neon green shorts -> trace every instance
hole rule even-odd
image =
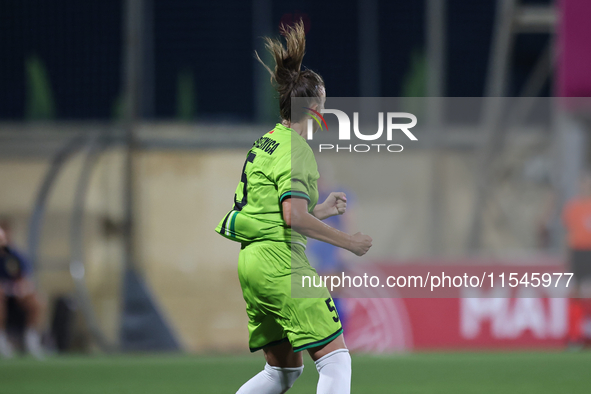
[[[242,247],[239,257],[238,273],[249,319],[249,345],[251,352],[286,341],[290,342],[295,352],[329,343],[342,333],[342,326],[332,299],[326,287],[314,289],[314,298],[293,298],[291,293],[292,281],[300,281],[302,276],[316,276],[316,283],[320,283],[317,273],[310,265],[305,255],[303,245],[266,241],[253,243]]]

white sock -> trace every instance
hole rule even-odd
[[[27,328],[25,332],[25,337],[24,335],[25,342],[25,346],[28,352],[36,358],[39,359],[43,359],[44,355],[41,343],[41,338],[38,332],[31,328]]]
[[[10,358],[13,356],[13,352],[12,347],[4,330],[0,330],[0,356],[1,356],[5,358]]]
[[[273,367],[266,363],[263,371],[253,377],[240,388],[236,394],[282,394],[291,388],[295,381],[302,373],[304,366],[296,368],[287,368]]]
[[[319,375],[319,379],[317,387],[317,394],[350,394],[351,388],[351,358],[348,349],[338,349],[322,357],[315,362]]]

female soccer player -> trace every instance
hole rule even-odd
[[[286,39],[286,48],[279,40],[266,38],[266,47],[276,60],[273,71],[257,57],[270,73],[278,92],[282,122],[255,142],[247,155],[240,182],[236,190],[233,209],[222,220],[215,230],[223,236],[242,243],[238,266],[238,272],[249,319],[249,347],[252,352],[262,349],[266,360],[265,369],[240,387],[238,394],[279,394],[287,391],[303,371],[302,350],[307,350],[315,362],[319,375],[317,393],[350,394],[351,360],[343,338],[341,323],[328,290],[323,288],[322,298],[291,298],[292,278],[317,275],[309,263],[304,252],[307,236],[348,250],[360,256],[370,250],[372,239],[360,233],[349,235],[324,224],[321,220],[344,213],[346,209],[346,195],[335,191],[321,204],[317,204],[318,197],[317,180],[319,176],[314,154],[305,139],[308,117],[303,109],[292,114],[291,97],[309,98],[307,107],[320,111],[326,98],[323,78],[309,69],[300,69],[305,51],[305,32],[301,22],[292,27],[283,28],[282,33]]]

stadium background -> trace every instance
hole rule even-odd
[[[216,365],[233,366],[243,375],[227,383],[229,392],[259,367],[260,357],[247,356],[244,304],[236,274],[238,247],[212,232],[220,217],[229,209],[246,148],[277,121],[277,109],[266,73],[253,59],[253,49],[262,50],[261,36],[278,34],[278,25],[302,18],[307,25],[307,53],[304,64],[324,76],[329,97],[526,97],[589,96],[590,79],[578,70],[590,66],[583,54],[591,32],[577,17],[591,12],[585,1],[440,0],[410,1],[271,1],[117,0],[89,1],[2,0],[0,6],[0,218],[10,222],[13,242],[29,253],[35,265],[37,286],[48,302],[46,328],[50,332],[54,300],[63,296],[74,302],[71,351],[92,355],[137,351],[182,351],[197,357],[176,356],[73,358],[51,358],[44,366],[28,360],[6,361],[0,366],[11,392],[36,392],[18,378],[30,374],[37,383],[69,372],[81,362],[87,371],[71,382],[71,390],[126,365],[131,368],[110,382],[114,390],[150,386],[149,368],[178,368],[183,378],[166,380],[168,389],[198,386],[205,392],[223,392],[223,384],[212,382]],[[391,222],[370,232],[380,214],[355,215],[356,225],[377,240],[365,263],[400,264],[486,262],[490,264],[565,264],[564,232],[558,214],[563,203],[576,192],[576,179],[587,162],[586,111],[571,112],[556,104],[549,126],[523,132],[488,134],[482,127],[452,131],[404,152],[393,167],[376,176],[399,183],[401,192],[392,197],[396,214]],[[504,306],[512,311],[532,308],[541,313],[538,326],[519,323],[519,315],[494,307],[486,298],[468,305],[464,300],[394,300],[354,301],[362,319],[376,309],[388,310],[390,316],[372,325],[372,332],[358,331],[357,359],[363,371],[381,371],[407,370],[407,381],[398,381],[401,391],[540,392],[567,387],[577,391],[591,382],[579,373],[590,366],[588,354],[436,354],[400,355],[415,351],[500,350],[556,351],[564,348],[566,306],[558,301],[535,303],[513,299]],[[353,384],[362,392],[392,392],[385,376],[371,374]],[[464,335],[460,328],[464,310],[472,311],[482,319],[476,335]],[[420,384],[421,370],[432,367],[455,374],[475,368],[454,380],[441,373]],[[359,199],[357,211],[369,212],[376,201]],[[509,367],[520,372],[500,385],[494,380],[507,373]],[[394,244],[396,253],[384,256],[379,244]],[[373,353],[387,353],[389,358],[373,358]],[[511,328],[494,331],[494,324]],[[203,371],[191,379],[194,368]],[[396,318],[405,315],[406,326]]]

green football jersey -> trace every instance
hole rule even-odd
[[[218,233],[232,240],[246,243],[265,240],[291,242],[306,244],[306,237],[287,227],[282,214],[282,201],[288,197],[303,198],[308,201],[308,209],[310,213],[317,203],[318,197],[317,181],[319,177],[316,161],[312,150],[305,139],[290,128],[277,124],[274,129],[257,140],[249,151],[243,167],[242,176],[235,193],[233,209],[221,220],[216,229]]]

